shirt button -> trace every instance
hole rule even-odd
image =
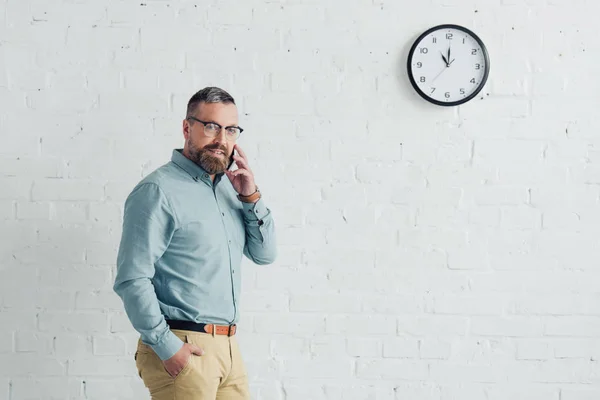
[[[222,211],[222,216],[224,216],[225,215]]]
[[[209,175],[208,174],[204,174],[203,177],[205,178],[209,178]]]

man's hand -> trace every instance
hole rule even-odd
[[[235,162],[238,167],[238,169],[234,171],[225,171],[225,172],[232,184],[232,185],[236,192],[243,196],[248,196],[252,194],[256,191],[256,186],[254,180],[254,175],[249,167],[247,157],[238,144],[233,147],[235,152],[237,149],[238,155],[233,156]]]
[[[169,359],[163,361],[165,368],[170,375],[174,378],[181,372],[188,362],[192,361],[188,359],[194,355],[201,356],[204,354],[203,350],[199,347],[193,344],[189,343],[184,343],[183,347]]]

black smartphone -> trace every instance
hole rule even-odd
[[[232,150],[232,153],[230,157],[230,161],[228,166],[227,169],[228,170],[230,170],[233,165],[234,162],[234,158],[233,157],[235,153],[235,149],[233,152]]]

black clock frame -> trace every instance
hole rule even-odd
[[[463,26],[452,24],[442,24],[430,28],[421,34],[414,42],[409,51],[407,59],[407,69],[410,82],[415,91],[423,98],[429,102],[441,106],[445,106],[449,107],[463,104],[471,100],[478,95],[485,85],[489,76],[490,68],[490,63],[488,51],[484,43],[479,36],[469,29]],[[477,90],[476,90],[470,95],[460,100],[449,102],[439,101],[430,97],[420,89],[413,77],[413,71],[411,62],[414,54],[421,40],[431,33],[438,30],[442,30],[445,29],[455,29],[464,32],[473,37],[480,47],[484,55],[485,65],[484,75],[482,81]]]

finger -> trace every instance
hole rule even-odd
[[[247,177],[252,177],[252,175],[248,170],[244,169],[238,169],[236,170],[231,172],[231,174],[235,177],[239,176],[240,175]]]
[[[199,347],[195,345],[193,345],[192,348],[192,352],[194,355],[201,356],[204,354],[204,351]]]
[[[244,160],[247,161],[247,157],[245,153],[241,148],[239,145],[240,144],[235,144],[235,149]]]
[[[247,161],[241,157],[236,155],[234,155],[234,159],[238,167],[238,168],[242,168],[250,171],[250,168]]]

